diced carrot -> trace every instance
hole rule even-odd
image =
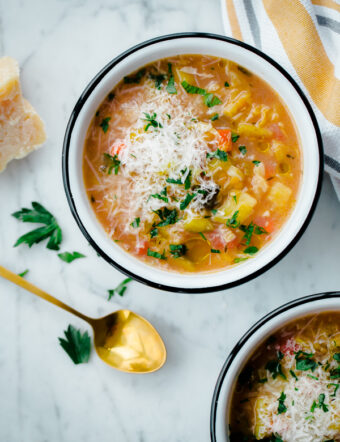
[[[266,179],[274,177],[276,173],[277,165],[276,161],[270,159],[264,161],[265,171],[265,177]]]
[[[218,129],[219,137],[219,142],[218,140],[219,145],[219,149],[225,151],[229,151],[232,149],[231,130],[227,129]]]
[[[118,142],[113,144],[110,150],[110,153],[112,156],[117,155],[124,149],[126,148],[125,144],[121,142]]]
[[[235,238],[231,241],[227,243],[227,249],[233,249],[237,247],[240,243],[240,239],[237,237]]]
[[[223,251],[226,245],[226,243],[225,239],[220,231],[218,229],[212,232],[206,232],[205,235],[209,241],[213,249],[217,249],[221,251]]]
[[[275,124],[270,125],[269,130],[271,130],[273,132],[274,136],[274,138],[280,141],[284,140],[286,137],[277,123],[273,123]]]
[[[271,233],[275,230],[275,224],[273,220],[269,217],[268,217],[259,216],[254,219],[254,223],[259,226],[266,230],[266,232]]]
[[[146,255],[149,246],[149,242],[146,240],[141,240],[136,244],[135,249],[135,253],[140,256],[145,255]]]

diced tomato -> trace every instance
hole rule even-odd
[[[274,220],[269,217],[259,216],[254,219],[254,223],[259,226],[265,229],[267,231],[265,232],[272,233],[275,229],[275,225]]]
[[[145,240],[141,240],[136,244],[135,249],[135,253],[140,256],[145,255],[146,255],[147,251],[149,247],[149,241]]]
[[[274,134],[274,138],[280,141],[283,141],[286,137],[284,133],[282,131],[278,124],[275,123],[271,125],[270,124],[269,128],[273,133]]]
[[[110,150],[110,153],[112,156],[117,155],[124,149],[126,148],[125,144],[121,142],[118,142],[113,144]]]
[[[233,249],[237,247],[240,243],[241,242],[240,238],[237,237],[231,241],[227,243],[227,249]]]
[[[231,134],[231,130],[227,129],[218,129],[219,137],[219,142],[218,140],[219,145],[219,149],[225,151],[230,151],[232,148]]]
[[[264,161],[265,171],[265,177],[266,179],[274,177],[276,173],[277,165],[276,161],[270,159],[268,160]]]
[[[214,230],[216,231],[206,233],[205,235],[210,242],[211,246],[213,249],[217,249],[221,251],[224,251],[225,247],[227,243],[226,243],[225,239],[222,234],[223,233],[218,230]]]
[[[285,341],[285,342],[276,344],[275,347],[275,349],[280,351],[285,355],[292,355],[298,351],[299,351],[300,347],[293,339],[290,338]]]

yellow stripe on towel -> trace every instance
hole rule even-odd
[[[311,0],[311,3],[318,6],[321,6],[333,9],[339,12],[340,12],[340,5],[338,4],[333,0]]]
[[[225,0],[226,2],[226,7],[229,19],[230,26],[232,34],[233,37],[239,40],[243,41],[242,33],[241,30],[238,19],[233,1],[234,0]]]
[[[334,76],[334,66],[329,59],[324,48],[314,24],[308,12],[300,2],[295,0],[262,0],[268,16],[275,27],[279,37],[290,60],[301,80],[307,89],[315,104],[327,119],[336,126],[340,126],[340,81]]]

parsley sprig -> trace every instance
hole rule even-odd
[[[89,359],[91,348],[91,343],[90,338],[87,331],[82,334],[81,332],[71,325],[70,324],[64,332],[66,339],[58,337],[61,346],[69,356],[73,360],[74,364],[87,363]]]
[[[143,112],[146,118],[144,119],[142,119],[142,121],[146,121],[147,123],[144,129],[145,133],[149,128],[150,127],[159,128],[163,128],[162,124],[156,120],[157,116],[157,115],[155,112],[151,115],[147,113]]]
[[[14,246],[15,247],[25,242],[29,247],[42,241],[47,238],[50,238],[46,246],[48,249],[55,250],[59,250],[62,239],[62,232],[54,216],[40,204],[36,202],[32,202],[32,209],[24,208],[12,214],[12,216],[24,222],[38,223],[46,225],[29,232],[19,237]]]
[[[125,292],[127,289],[127,284],[133,279],[129,278],[125,278],[115,289],[109,289],[108,291],[109,297],[108,295],[108,299],[109,301],[116,292],[119,296],[123,296]]]
[[[67,252],[59,253],[58,256],[61,260],[67,263],[70,263],[77,259],[86,257],[85,255],[76,251],[72,252],[74,253]]]
[[[120,165],[121,163],[116,154],[113,156],[107,153],[105,153],[103,154],[104,158],[104,169],[108,175],[111,175],[112,171],[113,169],[116,176],[117,175],[119,170]]]

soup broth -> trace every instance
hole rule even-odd
[[[295,203],[301,176],[301,155],[296,131],[292,120],[280,97],[259,77],[231,61],[210,56],[183,55],[161,60],[148,65],[126,77],[117,85],[98,108],[88,129],[84,148],[83,165],[85,187],[92,207],[98,219],[112,240],[129,253],[148,263],[169,270],[184,272],[216,271],[254,257],[273,237],[287,219]]]
[[[230,441],[253,441],[260,440],[280,442],[311,442],[340,441],[340,312],[328,312],[303,318],[287,325],[272,336],[254,352],[239,376],[232,399],[230,415]]]

